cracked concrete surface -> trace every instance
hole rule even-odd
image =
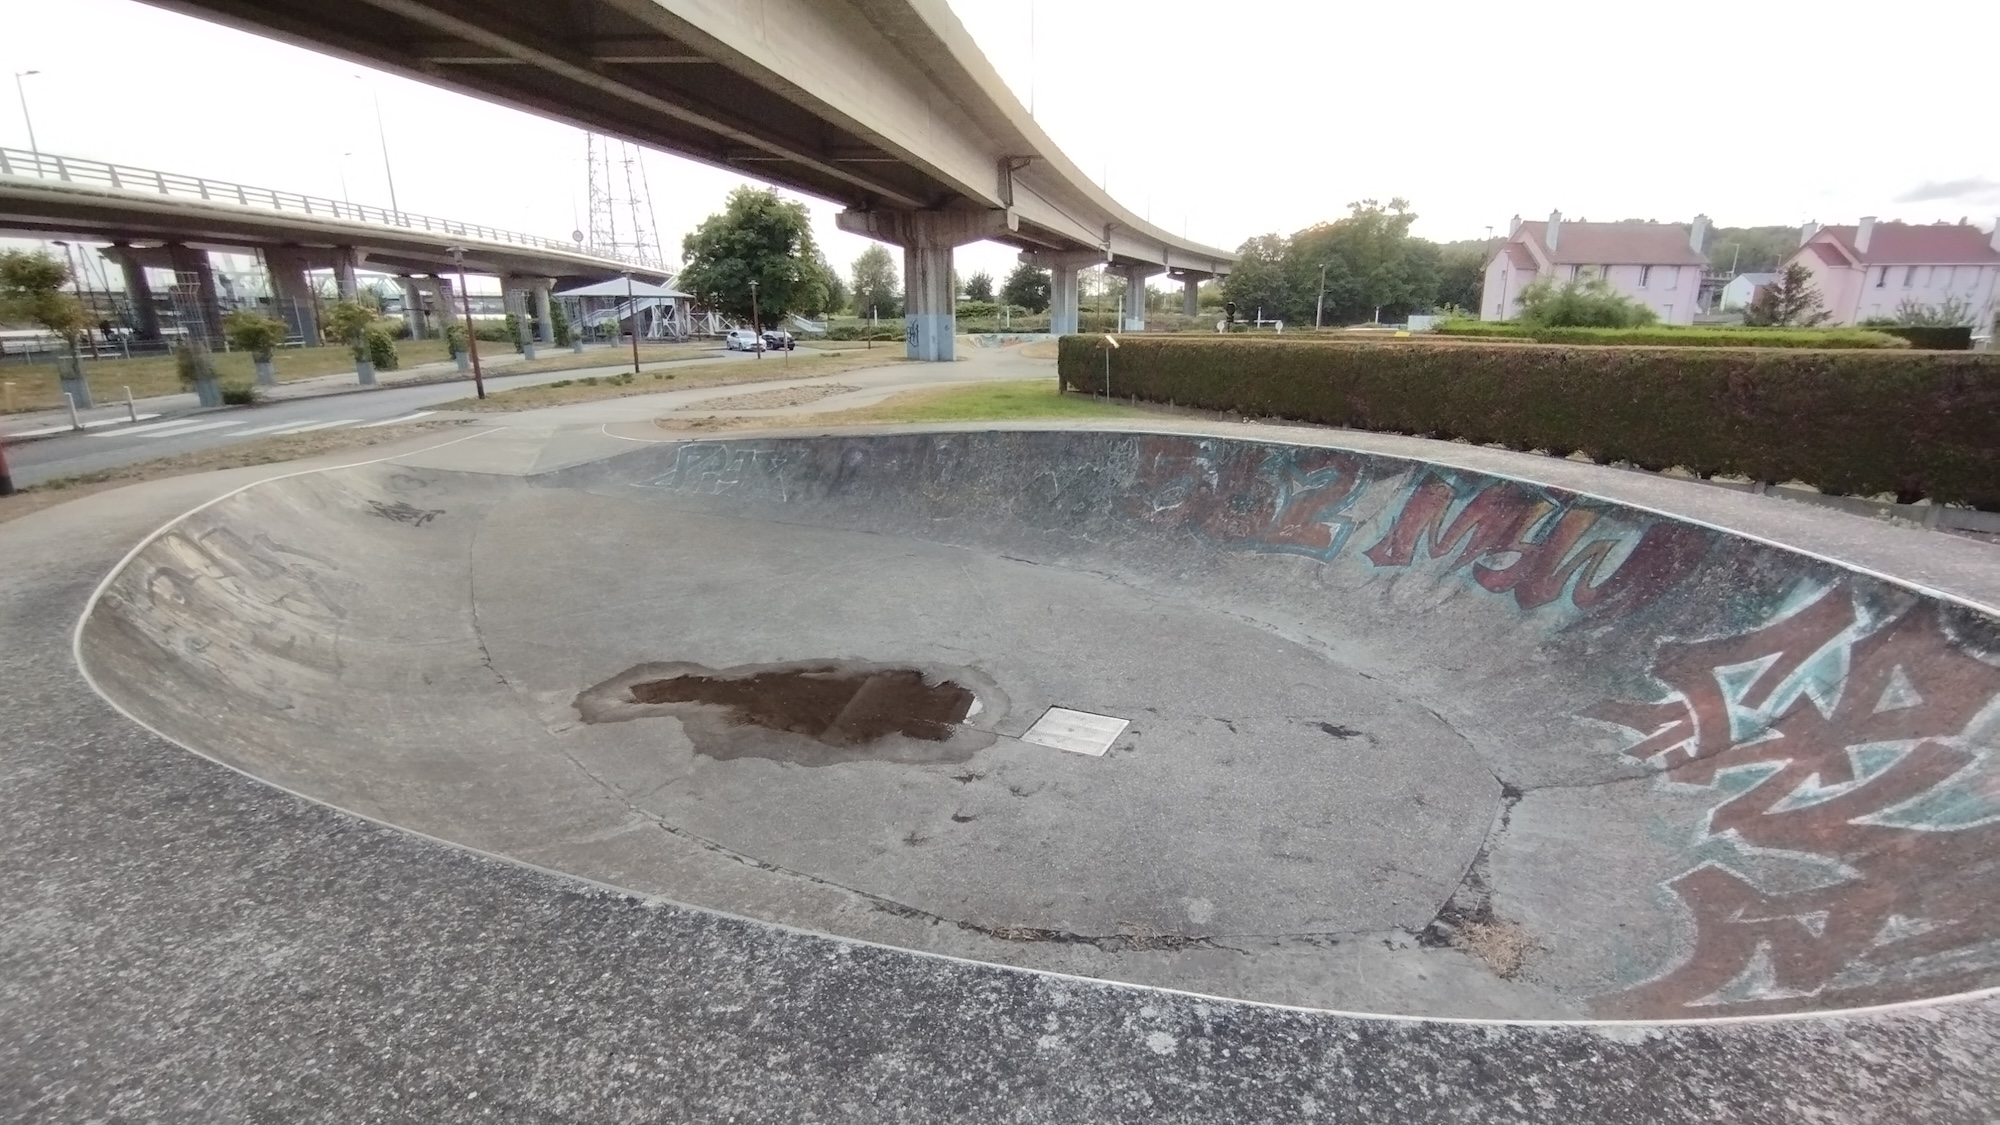
[[[522,1120],[938,1120],[971,1112],[1022,1120],[1248,1119],[1527,1120],[1556,1114],[1610,1122],[1809,1119],[1981,1121],[1992,1096],[1993,1002],[1778,1024],[1584,1028],[1406,1023],[1286,1011],[913,957],[588,888],[315,809],[184,755],[106,711],[22,648],[1,656],[42,709],[9,715],[6,846],[24,862],[6,885],[11,1081],[0,1094],[25,1120],[86,1117],[472,1120],[485,1112]],[[624,797],[685,788],[651,746],[594,747],[580,757],[603,781],[556,782],[582,733],[528,669],[574,671],[540,651],[570,643],[559,630],[647,634],[645,602],[520,619],[484,657],[458,570],[387,552],[377,560],[408,598],[376,606],[339,576],[259,548],[244,574],[280,592],[229,645],[331,671],[339,691],[256,676],[167,628],[197,684],[257,701],[268,713],[204,750],[266,755],[267,777],[348,785],[347,807],[378,816],[409,802],[469,809],[504,785],[533,788],[546,806],[493,825],[495,851],[567,872],[589,864],[623,887],[649,869],[754,916],[817,909],[837,923],[885,917],[911,930],[940,928],[788,876],[777,881],[700,845],[632,847],[647,832]],[[1407,930],[1338,936],[1336,947],[1383,946],[1384,962],[1326,960],[1322,940],[1212,938],[1233,948],[1148,945],[1172,933],[1114,918],[1107,944],[1049,942],[1052,968],[1169,984],[1235,973],[1242,991],[1307,988],[1399,1003],[1437,983],[1392,979],[1400,966],[1460,962],[1468,980],[1485,971],[1453,949],[1422,950]],[[1308,562],[1273,556],[1251,567],[1138,565],[1113,538],[1087,527],[1038,534],[1044,564],[1080,550],[1084,565],[1164,603],[1193,586],[1215,592],[1217,617],[1293,645],[1325,625],[1268,591],[1310,589],[1318,603],[1350,608]],[[250,493],[232,519],[273,532],[289,517],[338,528],[346,508],[442,487],[452,494],[418,536],[485,521],[514,501],[492,482],[418,472],[318,481],[275,505]],[[1520,770],[1478,765],[1483,817],[1561,841],[1574,815],[1542,804],[1624,790],[1621,767],[1572,768],[1535,743]],[[3,545],[11,631],[56,639],[85,592],[37,526]],[[404,714],[412,734],[456,749],[393,783],[388,748],[339,742],[353,691],[438,704]],[[1427,653],[1373,650],[1353,621],[1308,650],[1364,668],[1408,697],[1437,700],[1435,721],[1477,735],[1480,721],[1408,669]],[[587,566],[557,571],[515,558],[516,586],[478,598],[516,606],[560,578],[582,587],[634,557],[587,533],[565,547]],[[1259,737],[1255,708],[1199,706],[1141,718],[1132,757],[1177,721],[1218,740]],[[1044,799],[1017,770],[940,769],[938,793],[986,791],[999,807]],[[1496,913],[1575,912],[1578,904],[1522,897],[1518,871],[1486,875]],[[177,565],[213,565],[237,552],[222,524],[175,545]],[[965,615],[935,614],[941,650],[977,654]],[[1310,708],[1267,712],[1323,745],[1342,746]],[[936,518],[916,504],[878,529],[890,546]],[[930,527],[932,534],[991,559],[987,528]],[[979,824],[985,813],[955,802],[921,830]],[[1527,717],[1487,716],[1507,739],[1548,729]],[[99,569],[139,530],[106,523]],[[656,519],[679,530],[700,512],[682,496]],[[1440,904],[1474,863],[1472,848],[1441,877]],[[865,598],[834,623],[854,627],[882,606]],[[1013,947],[1004,923],[967,940]],[[557,768],[546,775],[514,768],[538,753]],[[1426,601],[1408,588],[1390,593],[1405,613]],[[158,689],[137,666],[123,688]],[[875,626],[906,637],[914,617]],[[824,513],[852,531],[852,508]]]

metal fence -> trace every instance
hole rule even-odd
[[[0,146],[0,175],[62,182],[148,194],[226,203],[280,212],[383,225],[484,241],[573,253],[580,252],[575,243],[404,211],[182,174]],[[591,250],[591,256],[635,263],[630,257]]]

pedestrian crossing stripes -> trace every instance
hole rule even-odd
[[[369,422],[356,418],[320,419],[295,419],[253,426],[240,419],[208,420],[199,417],[93,432],[88,435],[95,438],[136,438],[142,440],[163,439],[214,431],[218,437],[283,436],[349,427],[370,428],[409,422],[436,412],[425,410],[403,416]]]

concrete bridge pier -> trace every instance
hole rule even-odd
[[[1058,335],[1073,334],[1078,331],[1080,296],[1079,276],[1082,269],[1104,263],[1104,254],[1096,252],[1028,252],[1020,255],[1020,262],[1051,271],[1050,298],[1051,332]]]
[[[131,305],[137,339],[145,341],[159,341],[162,336],[158,313],[146,268],[138,258],[129,243],[116,243],[106,254],[118,263],[122,272],[125,291]]]
[[[404,316],[412,340],[426,339],[430,333],[430,318],[424,307],[424,286],[418,279],[410,275],[398,275],[398,282],[403,294]]]
[[[1147,307],[1147,279],[1165,272],[1165,267],[1148,264],[1133,264],[1116,269],[1127,281],[1121,316],[1121,330],[1127,332],[1145,331]]]
[[[525,279],[510,276],[502,278],[503,304],[506,310],[515,316],[516,341],[525,359],[532,360],[537,357],[536,345],[538,337],[529,306],[530,282]]]
[[[316,346],[321,343],[317,309],[317,295],[312,281],[309,264],[303,254],[293,249],[270,247],[263,250],[263,259],[279,315],[307,347]]]
[[[1018,229],[1018,220],[1007,210],[946,210],[900,211],[843,211],[836,216],[839,228],[905,249],[905,315],[907,356],[913,360],[947,362],[955,358],[955,318],[956,298],[951,279],[954,247],[1007,234]]]
[[[552,311],[552,281],[548,279],[538,279],[533,282],[530,291],[534,321],[534,334],[537,341],[544,344],[553,344],[555,340]]]
[[[1184,291],[1184,312],[1190,319],[1199,315],[1199,290],[1202,278],[1189,275],[1181,278]]]
[[[359,255],[354,247],[340,247],[335,249],[334,270],[338,294],[342,300],[353,300],[357,298],[359,289],[357,274],[359,263]]]
[[[180,243],[168,243],[167,249],[176,277],[176,299],[177,311],[183,319],[182,328],[199,327],[211,346],[219,345],[222,337],[222,312],[213,269],[207,253]],[[192,312],[197,322],[194,326],[187,323],[186,318]]]

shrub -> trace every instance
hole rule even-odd
[[[448,352],[454,358],[468,351],[468,338],[464,324],[453,322],[446,325],[444,329],[444,336]]]
[[[221,401],[225,405],[251,405],[257,403],[260,399],[258,388],[251,384],[237,382],[223,383],[219,388]]]
[[[1904,348],[1910,345],[1883,329],[1807,329],[1716,327],[1674,327],[1658,326],[1628,329],[1573,327],[1541,327],[1515,322],[1490,322],[1454,320],[1441,323],[1434,330],[1441,335],[1518,339],[1544,343],[1671,347],[1871,348],[1876,349]]]
[[[224,335],[232,348],[250,353],[256,362],[270,362],[275,349],[283,344],[288,334],[287,326],[283,322],[253,309],[244,308],[231,311],[224,318]]]
[[[1653,471],[1678,466],[1701,476],[1732,473],[1769,484],[1799,479],[1831,494],[1894,494],[1906,503],[1923,497],[2000,511],[2000,356],[1896,350],[1846,350],[1577,348],[1521,344],[1309,342],[1231,336],[1133,337],[1111,352],[1112,394],[1203,408],[1550,452],[1561,457],[1581,450],[1600,463],[1623,460]],[[1097,337],[1070,336],[1061,341],[1059,371],[1064,384],[1083,391],[1103,388],[1105,351]]]
[[[567,347],[573,343],[574,338],[562,301],[552,301],[550,305],[550,317],[553,342],[556,346]]]
[[[398,369],[399,357],[392,332],[382,325],[372,325],[363,333],[367,360],[379,371],[388,371]]]
[[[216,375],[211,354],[205,349],[185,340],[174,346],[175,369],[181,386],[185,389],[193,389],[198,380],[214,379]]]
[[[513,344],[518,343],[513,329],[512,313],[508,320],[488,320],[475,322],[475,335],[479,340],[488,342]]]
[[[829,340],[850,341],[872,339],[878,341],[901,341],[905,339],[904,329],[899,325],[895,326],[883,325],[872,329],[866,324],[857,326],[845,325],[830,327],[826,335]]]
[[[325,317],[326,332],[332,341],[348,345],[357,361],[368,359],[366,333],[375,325],[376,315],[374,311],[358,301],[349,299],[336,302],[328,310]]]
[[[1906,341],[1909,346],[1920,349],[1965,351],[1971,349],[1972,331],[1971,326],[1884,325],[1874,330]]]
[[[1551,279],[1537,280],[1520,293],[1520,321],[1536,327],[1585,327],[1630,328],[1648,325],[1657,321],[1657,315],[1648,307],[1619,293],[1600,277],[1581,281],[1572,281],[1557,287]]]

